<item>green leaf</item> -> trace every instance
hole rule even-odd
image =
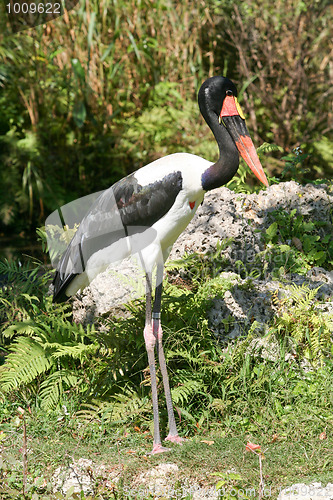
[[[113,53],[115,47],[115,43],[113,42],[111,42],[103,54],[101,58],[101,62],[102,62],[108,57],[112,50]]]
[[[141,60],[141,56],[139,50],[132,34],[130,31],[127,31],[128,36],[131,42],[131,44],[138,60],[140,61]]]
[[[216,489],[218,490],[222,488],[227,482],[226,480],[220,480],[216,485]]]
[[[311,231],[315,229],[315,224],[312,222],[305,222],[304,224],[303,222],[303,227],[304,231]]]
[[[277,222],[273,222],[266,230],[266,235],[271,242],[276,235],[277,234],[278,226]]]
[[[228,475],[229,478],[235,480],[241,480],[242,478],[240,474],[238,473],[236,473],[230,472]]]
[[[313,258],[317,261],[324,261],[326,257],[326,252],[324,251],[318,251],[313,254]]]
[[[7,356],[5,365],[0,367],[0,384],[3,391],[7,392],[20,386],[23,384],[28,384],[39,375],[47,372],[53,366],[53,361],[48,353],[46,353],[42,346],[32,339],[30,338],[20,337],[14,341],[10,349],[11,353]]]
[[[84,101],[83,102],[82,100],[75,103],[73,111],[73,118],[76,125],[80,128],[82,127],[86,118],[86,109]]]
[[[66,499],[70,499],[70,498],[73,494],[75,489],[74,486],[71,486],[68,490],[66,494],[66,498],[65,496]]]
[[[281,244],[283,245],[278,245],[279,251],[283,253],[290,251],[291,249],[289,245],[287,245]]]
[[[85,71],[80,62],[77,58],[74,58],[70,61],[72,62],[72,66],[74,73],[80,82],[83,83],[85,82]]]
[[[96,13],[94,12],[92,12],[90,19],[89,27],[88,30],[88,34],[87,38],[88,48],[90,48],[92,44],[93,31],[94,31],[96,17]]]
[[[265,142],[257,148],[257,152],[259,156],[262,153],[266,154],[274,151],[283,151],[283,149],[282,147],[275,144],[270,144],[266,142]]]

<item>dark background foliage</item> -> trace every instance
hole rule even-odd
[[[299,146],[308,154],[309,178],[329,177],[332,167],[332,83],[333,79],[332,52],[332,7],[329,2],[292,0],[272,2],[266,0],[238,2],[212,0],[202,1],[144,0],[140,1],[86,0],[61,18],[33,29],[13,34],[2,10],[1,16],[0,55],[0,230],[5,234],[34,231],[56,207],[83,195],[106,188],[122,176],[161,156],[177,151],[189,151],[214,161],[217,151],[210,132],[199,115],[196,103],[196,93],[203,80],[214,74],[226,74],[237,83],[248,124],[257,146],[264,141],[276,144],[288,152]],[[283,166],[278,158],[264,160],[270,172],[277,174]]]

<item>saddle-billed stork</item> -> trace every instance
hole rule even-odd
[[[111,262],[119,261],[133,254],[137,254],[145,272],[146,280],[146,312],[144,336],[148,357],[151,380],[154,424],[153,454],[166,451],[161,442],[159,424],[158,403],[154,350],[156,346],[162,375],[168,413],[169,433],[165,440],[181,443],[182,439],[177,432],[162,342],[162,331],[160,319],[163,267],[173,244],[192,219],[206,192],[226,184],[237,172],[240,154],[259,180],[268,187],[268,183],[245,123],[245,119],[237,99],[237,91],[233,82],[224,76],[213,76],[203,83],[198,94],[198,102],[201,113],[213,133],[219,148],[219,160],[214,164],[198,156],[186,153],[177,153],[158,159],[121,180],[102,193],[85,216],[58,265],[54,280],[54,301],[63,301],[84,287]],[[156,267],[155,295],[152,308],[152,271]]]

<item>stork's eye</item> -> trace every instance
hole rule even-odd
[[[227,90],[226,93],[227,96],[233,96],[233,92],[231,90]]]

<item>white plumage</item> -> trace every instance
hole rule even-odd
[[[80,226],[58,265],[54,281],[54,301],[61,301],[85,286],[111,263],[117,262],[131,255],[136,255],[146,274],[146,321],[144,334],[151,376],[154,422],[154,437],[153,454],[167,450],[161,444],[158,412],[154,349],[157,347],[167,404],[169,423],[169,433],[166,440],[181,443],[176,427],[162,342],[162,331],[160,318],[163,266],[173,244],[192,219],[199,205],[203,200],[205,192],[226,184],[236,173],[241,155],[258,178],[267,186],[267,180],[246,127],[244,118],[237,100],[237,89],[231,81],[221,76],[208,79],[201,87],[198,97],[200,111],[214,134],[220,153],[219,160],[215,164],[189,153],[177,153],[157,160],[121,180],[101,194],[81,222]],[[154,304],[152,309],[152,271],[157,266]]]

